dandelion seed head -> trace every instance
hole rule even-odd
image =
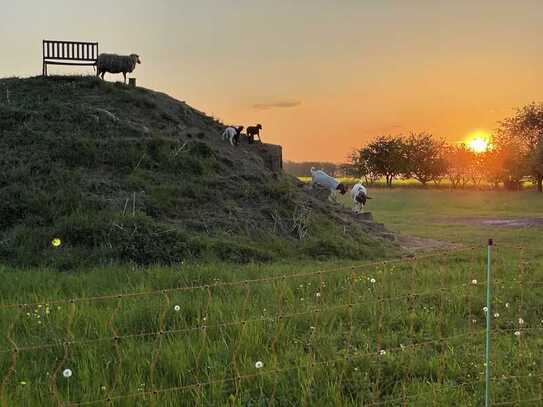
[[[497,318],[501,317],[500,316],[500,314],[496,312],[495,314],[494,312],[494,317]]]
[[[379,354],[382,356],[386,355],[386,350],[382,349],[383,350],[380,350]]]
[[[514,335],[518,337],[522,334],[521,333],[520,331],[515,331]]]
[[[63,371],[63,376],[66,378],[70,378],[72,375],[72,370],[68,368]]]
[[[376,282],[375,278],[371,278],[370,281],[372,284],[375,284]]]
[[[255,368],[259,369],[263,367],[263,362],[261,361],[257,361],[255,364]]]
[[[509,308],[510,306],[509,302],[508,304],[507,302],[505,305],[506,308]]]
[[[488,312],[488,307],[484,306],[486,307],[483,307],[483,310],[485,313]]]
[[[478,285],[476,284],[478,283],[476,279],[474,279],[470,282],[474,285]]]
[[[181,309],[182,308],[178,305],[175,305],[174,307],[174,311],[179,312]]]

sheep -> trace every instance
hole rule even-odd
[[[136,64],[140,64],[141,60],[137,54],[132,54],[127,56],[123,56],[115,54],[102,53],[98,57],[96,63],[97,76],[99,76],[103,79],[106,72],[111,73],[123,73],[124,79],[124,83],[126,83],[126,74],[134,71]]]
[[[337,190],[343,195],[346,193],[347,189],[344,184],[341,183],[321,170],[316,170],[313,166],[311,169],[311,174],[312,178],[311,185],[317,184],[330,190],[330,194],[328,200],[332,202],[337,202]]]
[[[367,195],[367,190],[360,181],[354,185],[351,191],[351,195],[353,200],[353,207],[352,209],[355,214],[360,214],[366,203],[366,199],[373,199]]]
[[[255,125],[257,126],[251,126],[247,127],[247,135],[249,139],[249,143],[253,143],[254,141],[254,137],[257,136],[259,137],[259,141],[260,139],[260,135],[259,133],[262,128],[262,125],[260,124]]]
[[[238,145],[241,131],[244,129],[244,126],[240,126],[236,127],[232,126],[230,126],[226,128],[222,134],[223,139],[229,141],[231,145]]]

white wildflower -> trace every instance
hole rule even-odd
[[[72,370],[70,369],[65,369],[63,372],[63,376],[66,378],[70,378],[72,375]]]
[[[259,369],[263,367],[263,362],[261,361],[257,361],[255,364],[255,368]]]
[[[506,308],[509,308],[510,306],[509,302],[508,304],[507,302],[505,305]]]
[[[382,356],[386,355],[386,351],[383,349],[381,350],[380,350],[379,354]]]
[[[494,312],[494,317],[497,318],[501,317],[500,316],[500,314],[496,312],[495,314]]]
[[[470,282],[474,285],[478,285],[476,284],[478,283],[476,279],[474,279]]]
[[[520,331],[515,331],[514,335],[518,337],[522,334],[521,333]]]
[[[488,311],[488,307],[484,306],[486,307],[483,307],[483,310],[486,314]]]
[[[371,278],[370,281],[372,284],[375,284],[376,282],[375,278]]]
[[[175,305],[174,308],[175,311],[178,312],[182,309],[181,308],[179,305]]]
[[[519,325],[523,325],[524,324],[524,320],[521,318],[519,318],[518,321]]]
[[[321,295],[320,291],[319,293],[318,291],[316,294],[316,297],[320,297]]]

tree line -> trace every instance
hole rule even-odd
[[[486,151],[476,153],[465,144],[450,145],[428,133],[412,133],[407,136],[384,136],[378,137],[365,146],[352,152],[349,163],[344,166],[348,175],[362,178],[370,184],[380,177],[385,178],[387,186],[391,186],[394,178],[412,178],[424,185],[430,182],[438,183],[447,177],[454,188],[461,188],[469,184],[479,186],[484,181],[496,187],[502,185],[509,190],[519,189],[523,180],[528,179],[537,185],[538,191],[543,192],[543,103],[533,103],[517,110],[515,114],[499,123],[499,127],[489,141]]]
[[[510,190],[520,189],[524,180],[531,180],[537,187],[538,191],[543,192],[543,103],[532,103],[518,109],[514,115],[500,122],[485,152],[475,152],[465,144],[451,145],[427,132],[415,133],[394,136],[390,135],[377,137],[366,145],[353,151],[347,163],[339,165],[328,163],[324,166],[319,163],[298,163],[299,176],[308,175],[311,166],[322,168],[334,175],[344,175],[363,179],[369,185],[384,177],[387,186],[392,186],[394,180],[401,178],[412,178],[424,185],[448,179],[453,188],[462,188],[468,185],[481,186],[484,181],[497,188],[501,185]]]
[[[305,177],[310,176],[310,169],[313,167],[321,169],[330,175],[335,177],[343,175],[342,166],[332,162],[314,161],[305,162],[301,162],[285,161],[283,164],[283,168],[285,172],[296,177]]]

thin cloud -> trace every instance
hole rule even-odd
[[[255,104],[252,106],[254,109],[261,110],[265,110],[275,108],[290,108],[295,107],[301,105],[301,101],[278,101],[280,102],[268,103],[263,103]]]

